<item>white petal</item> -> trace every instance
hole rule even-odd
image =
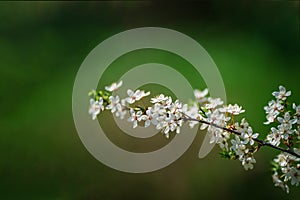
[[[137,121],[134,121],[133,124],[133,128],[136,128],[138,124]]]
[[[128,96],[130,96],[130,97],[134,95],[134,92],[132,90],[128,89],[127,92]]]
[[[286,90],[283,86],[279,86],[280,93],[281,92],[285,92]]]
[[[123,82],[122,79],[117,85],[116,87],[119,88],[122,86]]]
[[[150,120],[146,120],[148,121],[145,121],[145,127],[149,127],[151,123]]]

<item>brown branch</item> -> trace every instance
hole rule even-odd
[[[262,140],[255,138],[251,138],[255,141],[261,146],[267,146],[272,148],[289,154],[294,156],[298,158],[300,158],[300,155],[299,155],[292,151],[287,149],[285,149],[281,147],[275,146],[269,143]],[[240,136],[241,134],[241,133],[235,130],[230,129],[225,127],[220,126],[216,124],[207,122],[207,121],[195,119],[190,117],[186,115],[185,114],[185,119],[191,121],[195,121],[209,125],[213,126],[214,127],[219,128],[226,131]]]

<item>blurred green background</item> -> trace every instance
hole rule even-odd
[[[209,53],[219,68],[225,84],[228,102],[241,104],[246,110],[245,116],[254,128],[263,135],[270,129],[262,124],[265,120],[263,107],[271,97],[271,93],[281,84],[292,91],[291,100],[299,103],[300,46],[299,41],[299,1],[227,1],[223,3],[219,1],[211,1],[180,3],[156,3],[149,1],[138,2],[136,1],[124,2],[0,2],[0,102],[1,108],[0,127],[0,199],[70,199],[75,200],[104,199],[299,199],[300,187],[293,188],[288,196],[280,189],[274,187],[271,178],[270,161],[277,152],[264,147],[257,155],[257,163],[253,171],[245,172],[238,161],[221,160],[217,148],[201,161],[197,156],[203,137],[200,132],[193,144],[183,156],[171,165],[161,170],[145,174],[130,174],[117,171],[105,166],[90,155],[81,142],[75,129],[72,116],[72,88],[77,71],[87,54],[102,41],[115,34],[135,27],[155,26],[173,29],[188,35],[198,41]],[[190,76],[194,86],[202,89],[206,86],[199,78],[199,85],[186,63],[165,52],[146,50],[142,52],[136,52],[139,56],[132,54],[119,59],[116,65],[130,66],[140,62],[157,61],[171,65],[186,66],[186,76]],[[124,136],[122,141],[132,149],[139,146],[138,141]],[[118,78],[109,72],[103,82],[113,82]],[[122,134],[117,133],[111,137],[118,141]],[[158,140],[165,141],[164,137],[158,134]]]

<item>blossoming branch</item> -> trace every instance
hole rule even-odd
[[[95,121],[99,114],[105,110],[109,110],[117,117],[123,119],[127,116],[127,121],[132,123],[134,129],[139,125],[146,127],[153,125],[159,130],[168,138],[171,133],[180,133],[181,128],[184,123],[188,123],[191,128],[200,123],[200,130],[207,130],[210,137],[210,143],[218,144],[221,150],[221,157],[240,161],[245,170],[253,169],[255,162],[254,154],[263,146],[267,146],[280,151],[276,158],[272,160],[273,180],[274,184],[289,193],[289,185],[293,185],[298,186],[300,182],[300,105],[292,104],[286,100],[291,95],[291,91],[287,91],[283,86],[279,86],[279,91],[271,93],[275,98],[268,103],[264,108],[267,120],[264,124],[272,126],[265,140],[259,139],[259,133],[254,132],[252,128],[244,117],[240,122],[236,120],[236,116],[246,111],[242,107],[236,104],[224,105],[224,102],[219,98],[208,97],[208,88],[202,91],[198,90],[194,90],[195,101],[188,105],[163,94],[154,97],[150,99],[151,106],[147,107],[140,104],[140,100],[149,95],[151,93],[140,90],[133,91],[129,89],[126,91],[128,96],[122,99],[117,95],[112,93],[122,86],[122,81],[119,82],[105,87],[105,91],[96,91],[94,90],[89,93],[90,99],[90,104],[89,113]]]

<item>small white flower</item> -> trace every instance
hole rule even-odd
[[[282,104],[277,100],[277,101],[272,100],[268,102],[268,106],[265,106],[264,109],[266,112],[267,113],[271,113],[275,111],[280,111],[284,108]]]
[[[115,112],[115,116],[121,118],[119,119],[124,119],[124,118],[126,114],[127,113],[125,108],[120,104],[118,104],[116,106],[116,110],[118,111]]]
[[[172,113],[175,117],[177,119],[181,119],[183,116],[183,110],[182,110],[184,107],[184,110],[187,110],[187,106],[186,104],[184,105],[178,100],[175,101],[175,102],[171,104],[169,108],[171,114]]]
[[[291,178],[291,185],[295,185],[298,186],[300,182],[300,170],[296,169],[295,167],[291,167],[289,171],[286,175],[286,176]]]
[[[172,98],[170,97],[166,97],[166,99],[162,101],[161,101],[158,103],[157,104],[161,105],[161,107],[165,109],[169,109],[172,103]]]
[[[286,100],[287,97],[291,95],[291,91],[286,91],[285,87],[281,86],[279,86],[279,92],[276,91],[271,94],[277,99],[280,100]]]
[[[281,135],[282,138],[286,140],[288,139],[290,135],[292,135],[295,131],[295,130],[291,128],[293,127],[288,124],[281,124],[279,125],[278,126],[278,130]]]
[[[170,132],[176,131],[176,133],[180,133],[180,128],[182,125],[183,120],[179,120],[175,118],[175,115],[169,112],[164,118],[159,120],[159,122],[156,127],[156,129],[160,130],[164,133],[167,138],[169,138],[169,132],[172,131]]]
[[[152,113],[157,113],[159,117],[160,116],[164,116],[165,115],[167,111],[166,110],[160,103],[158,103],[154,104],[154,105],[151,109]]]
[[[90,99],[90,103],[89,114],[93,115],[92,116],[92,119],[95,120],[97,116],[100,112],[104,110],[103,102],[103,98],[101,96],[99,100],[100,101],[95,101],[94,99]]]
[[[296,106],[295,102],[294,104],[293,102],[293,108],[296,112],[296,115],[299,116],[300,116],[300,105]]]
[[[138,100],[142,99],[142,98],[147,96],[151,94],[150,93],[149,91],[147,92],[146,92],[142,90],[140,96]]]
[[[230,117],[227,117],[217,109],[213,111],[214,112],[208,111],[206,114],[207,118],[206,119],[207,122],[212,123],[219,126],[224,127],[225,127],[225,126],[230,119]],[[207,127],[210,128],[213,126],[206,124],[203,123],[200,128],[202,130],[206,129]]]
[[[196,99],[199,103],[202,103],[208,100],[207,99],[206,97],[208,93],[208,89],[207,88],[202,91],[196,89],[195,91],[194,89],[194,95]]]
[[[221,112],[227,113],[231,113],[233,115],[239,115],[241,113],[245,112],[245,110],[242,110],[242,107],[237,105],[238,104],[233,105],[229,104],[229,105],[219,109]]]
[[[244,144],[248,144],[248,142],[251,146],[254,145],[254,139],[255,139],[260,135],[257,133],[253,134],[252,128],[250,127],[248,127],[248,129],[246,133],[242,134],[242,136],[244,140],[244,142],[243,140]]]
[[[216,143],[218,144],[222,142],[222,135],[221,135],[223,131],[215,127],[210,126],[208,129],[208,131],[210,139],[210,144]]]
[[[117,108],[120,103],[119,104],[120,99],[119,96],[113,97],[115,96],[110,96],[109,98],[110,104],[106,106],[106,109],[111,110],[111,113],[114,113],[117,109]]]
[[[120,117],[120,119],[123,119],[126,114],[127,113],[125,108],[121,105],[119,96],[113,97],[115,96],[110,96],[109,99],[110,103],[111,104],[107,105],[106,109],[111,110],[111,113],[115,113],[116,118],[117,117]]]
[[[222,149],[226,149],[228,152],[228,142],[227,142],[230,137],[230,133],[222,131],[221,134],[218,135],[220,136],[216,142],[216,143],[220,145],[218,146]]]
[[[136,101],[138,101],[144,97],[149,95],[151,93],[149,92],[145,93],[145,92],[140,90],[136,90],[135,92],[129,89],[128,88],[127,93],[129,97],[126,98],[126,100],[129,104],[133,104]]]
[[[176,111],[181,109],[182,107],[182,103],[178,100],[177,100],[173,103],[172,103],[169,109],[170,109],[171,113],[175,113]]]
[[[272,127],[271,129],[272,133],[267,135],[267,141],[271,144],[275,146],[279,146],[279,145],[281,142],[281,136],[279,132],[276,128]]]
[[[253,164],[257,162],[256,161],[252,156],[248,157],[247,157],[242,160],[242,165],[243,165],[245,170],[253,169]]]
[[[288,164],[288,156],[284,153],[282,153],[278,155],[277,158],[274,159],[274,162],[278,163],[281,167],[286,167]]]
[[[293,108],[296,112],[294,117],[297,121],[298,127],[298,132],[299,134],[300,124],[300,105],[296,106],[295,102],[294,104],[293,102]],[[300,137],[298,138],[299,140],[300,138]]]
[[[127,93],[129,97],[126,98],[126,101],[130,104],[134,103],[137,99],[138,97],[139,99],[140,94],[140,90],[136,90],[135,92],[129,89],[128,88]]]
[[[287,111],[284,116],[284,118],[278,117],[277,118],[277,119],[279,123],[287,125],[288,127],[292,127],[293,124],[297,123],[297,119],[293,118],[294,119],[290,119],[290,115]]]
[[[267,114],[266,119],[267,117],[267,121],[263,123],[267,125],[275,121],[276,117],[280,114],[279,111],[276,110],[276,111],[271,112]]]
[[[194,89],[194,95],[197,100],[199,100],[205,97],[206,95],[207,97],[208,91],[207,87],[206,89],[205,89],[202,91],[196,89],[195,91]]]
[[[264,109],[267,115],[267,117],[266,115],[267,120],[268,121],[263,123],[266,124],[266,125],[271,123],[274,122],[277,117],[280,113],[280,111],[284,108],[282,104],[281,104],[279,100],[276,101],[272,100],[268,102],[268,106],[265,106]]]
[[[297,123],[297,119],[295,118],[291,119],[290,115],[287,111],[284,116],[284,118],[278,117],[277,118],[277,119],[280,124],[278,127],[280,134],[282,134],[284,139],[288,139],[289,136],[293,134],[294,134],[295,130],[293,129],[292,128],[293,124]]]
[[[275,186],[278,187],[282,188],[284,191],[285,189],[288,194],[289,192],[289,187],[281,180],[280,179],[278,173],[277,174],[276,170],[272,176],[273,180]]]
[[[228,148],[227,140],[229,137],[230,136],[221,129],[208,124],[203,123],[200,128],[202,130],[206,129],[206,127],[210,137],[210,143],[217,143],[222,148]],[[226,116],[217,109],[213,111],[214,112],[208,111],[206,114],[207,117],[206,120],[209,124],[210,123],[223,127],[226,126],[228,119]]]
[[[106,90],[110,92],[114,92],[115,91],[121,87],[123,83],[121,80],[119,83],[114,82],[114,84],[113,82],[110,86],[106,86],[105,89]]]
[[[238,155],[240,160],[244,160],[243,159],[245,156],[249,151],[249,149],[247,149],[243,142],[242,142],[238,136],[236,136],[234,140],[233,138],[231,141],[232,146],[229,148],[232,150],[237,154],[235,155]]]
[[[245,118],[242,118],[240,125],[237,121],[235,124],[235,126],[238,132],[242,133],[247,132],[249,125]]]
[[[218,106],[223,104],[223,101],[219,98],[213,98],[209,97],[208,100],[209,103],[205,104],[205,108],[208,109],[213,109],[217,107]]]
[[[160,95],[153,98],[152,97],[150,102],[156,104],[154,103],[159,103],[167,100],[168,98],[169,97],[162,95],[164,94],[160,94]]]
[[[143,126],[147,127],[150,126],[151,122],[153,125],[157,125],[158,123],[157,119],[158,115],[158,113],[154,112],[151,111],[153,110],[150,106],[146,111],[146,115],[144,115],[142,116],[142,120],[146,121],[145,122],[145,125]]]
[[[134,112],[134,110],[132,109],[130,109],[130,116],[127,121],[129,122],[133,122],[133,128],[136,128],[138,126],[138,122],[141,121],[142,112],[140,111]]]

